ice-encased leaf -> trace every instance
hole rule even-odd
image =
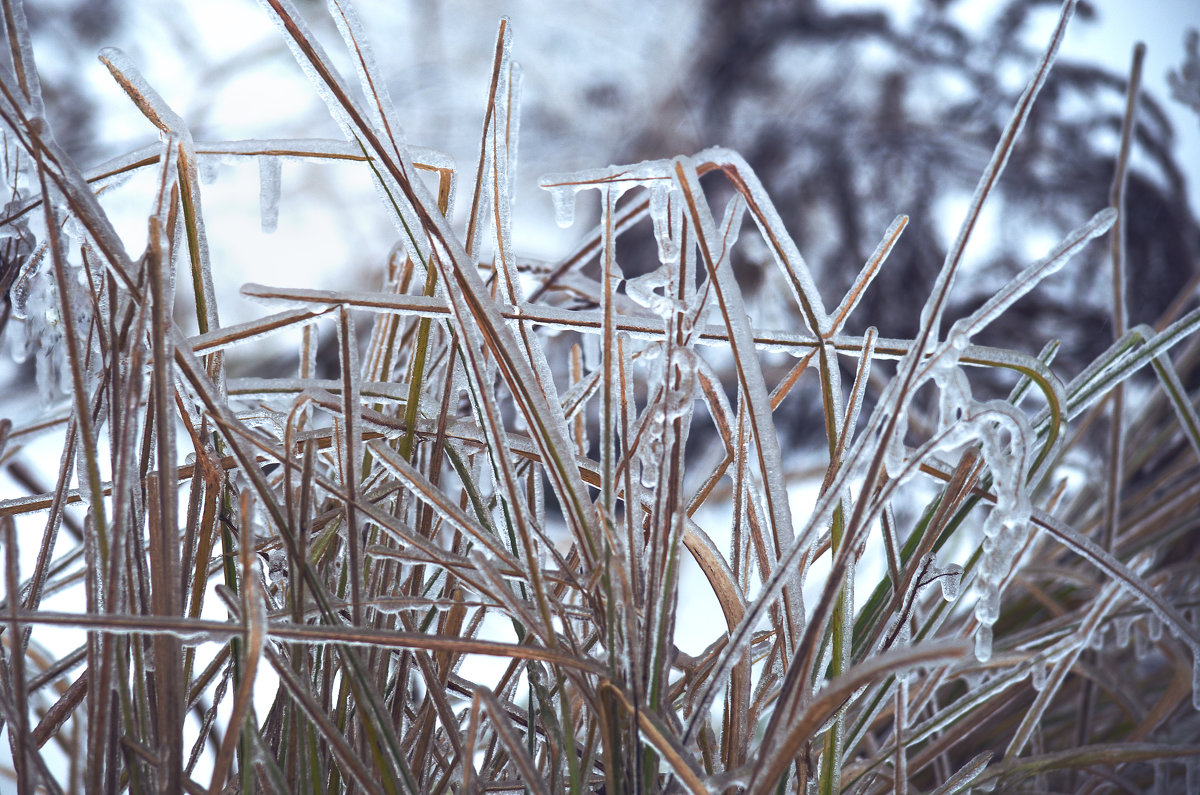
[[[398,156],[405,142],[403,132],[396,115],[386,83],[377,65],[369,40],[352,4],[341,0],[327,0],[326,5],[349,51],[355,56],[353,60],[356,72],[366,103],[371,122],[393,146],[391,151]]]

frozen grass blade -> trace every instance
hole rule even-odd
[[[246,625],[246,639],[242,650],[241,679],[234,700],[228,729],[220,746],[213,769],[208,795],[215,795],[223,789],[227,773],[233,761],[233,755],[246,730],[252,732],[253,728],[245,725],[250,714],[258,664],[266,641],[266,617],[264,604],[253,575],[253,556],[251,552],[253,505],[251,492],[242,492],[240,503],[241,531],[238,545],[241,569],[241,605],[229,605],[238,608]]]
[[[23,635],[18,616],[20,601],[17,540],[14,521],[5,516],[0,522],[0,532],[3,536],[5,552],[5,575],[9,647],[7,670],[12,707],[10,735],[13,748],[15,770],[18,788],[24,791],[32,791],[29,748],[30,737],[28,711],[28,694],[26,682],[25,655],[18,646]]]
[[[742,396],[747,401],[751,438],[759,458],[760,473],[765,483],[764,498],[776,555],[793,542],[794,534],[782,476],[781,453],[770,412],[770,400],[753,344],[749,321],[739,288],[728,265],[721,267],[723,263],[711,247],[718,238],[715,222],[699,184],[699,175],[689,158],[675,160],[675,178],[683,194],[691,222],[697,230],[700,253],[711,283],[715,285],[715,296],[726,323],[732,352],[737,362],[738,381]],[[803,632],[803,609],[797,570],[785,598],[789,633]]]
[[[1037,96],[1044,85],[1065,35],[1067,26],[1075,10],[1075,0],[1064,0],[1061,6],[1059,18],[1049,43],[1039,62],[1033,77],[1019,99],[1012,115],[975,190],[965,218],[940,270],[928,300],[921,313],[920,351],[924,353],[932,343],[936,343],[949,294],[959,269],[966,246],[979,219],[984,204],[1002,174],[1019,136],[1030,114]]]

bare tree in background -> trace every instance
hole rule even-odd
[[[954,208],[969,196],[1037,55],[1027,35],[1034,13],[1059,4],[1034,0],[1012,0],[988,23],[972,31],[956,25],[949,13],[963,2],[925,3],[918,18],[901,30],[885,12],[835,12],[816,2],[710,2],[688,87],[641,130],[629,148],[629,159],[665,156],[717,143],[740,151],[756,170],[830,296],[846,288],[897,212],[911,216],[902,240],[865,300],[882,333],[905,336],[916,329],[918,308],[942,261],[961,214]],[[977,266],[972,284],[959,286],[960,313],[983,301],[1011,272],[1045,253],[1020,247],[1035,229],[1052,241],[1107,200],[1118,146],[1126,78],[1099,67],[1059,59],[998,190],[1001,237]],[[1128,284],[1130,323],[1155,323],[1196,272],[1200,228],[1187,196],[1183,164],[1173,159],[1173,130],[1156,99],[1143,93],[1135,145],[1143,157],[1128,184]],[[1107,344],[1108,276],[1098,272],[1106,251],[1097,245],[1064,276],[1064,289],[1025,300],[991,330],[991,339],[1065,336],[1063,356],[1072,365],[1091,359]],[[675,124],[684,101],[701,105],[689,116],[698,127]],[[1082,3],[1074,25],[1090,25],[1098,11]],[[744,281],[773,270],[744,262]]]

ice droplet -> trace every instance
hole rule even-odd
[[[983,792],[994,792],[997,784],[997,778],[988,778],[973,784],[973,790],[977,790]]]
[[[259,157],[261,229],[265,233],[272,233],[277,229],[280,197],[281,193],[281,162],[278,157]]]
[[[938,577],[938,581],[940,585],[943,599],[948,602],[952,602],[957,598],[960,591],[963,570],[961,566],[957,564],[952,564],[941,571]]]
[[[1157,641],[1161,639],[1163,630],[1163,626],[1162,622],[1157,615],[1149,615],[1147,618],[1147,630],[1150,640]]]

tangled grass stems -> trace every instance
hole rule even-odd
[[[360,81],[356,95],[288,0],[262,0],[347,139],[202,143],[122,53],[106,49],[103,62],[163,140],[84,174],[48,135],[21,2],[2,0],[13,68],[0,69],[0,116],[15,157],[5,161],[12,197],[2,222],[24,251],[13,293],[25,333],[61,341],[71,405],[56,415],[0,422],[0,461],[20,473],[26,439],[57,433],[64,453],[54,489],[0,500],[6,559],[1,717],[12,741],[11,773],[20,791],[144,791],[591,792],[955,792],[970,789],[1195,783],[1200,653],[1196,569],[1200,426],[1188,389],[1195,376],[1197,309],[1150,326],[1124,327],[1122,189],[1136,115],[1136,64],[1111,202],[941,336],[950,294],[977,221],[1035,103],[1075,6],[1065,1],[1053,38],[997,147],[910,340],[843,332],[908,223],[897,217],[832,312],[752,168],[725,149],[543,179],[560,209],[595,189],[601,221],[569,256],[534,273],[513,248],[511,210],[518,88],[507,22],[500,27],[465,232],[450,218],[457,170],[447,155],[407,146],[359,22],[345,0],[328,4]],[[348,162],[371,172],[400,241],[373,291],[246,285],[242,292],[278,311],[222,326],[214,286],[230,278],[210,261],[199,162],[208,157],[256,157],[267,183],[279,157]],[[1052,366],[1053,342],[1038,356],[974,344],[971,338],[1105,233],[1113,260],[1115,344],[1068,383]],[[763,328],[732,269],[733,250],[752,234],[770,250],[802,331]],[[806,458],[780,445],[776,414],[808,398],[820,401],[825,436],[818,493],[810,507],[793,499]],[[130,257],[98,197],[122,176],[155,173],[146,252]],[[297,377],[232,377],[224,356],[301,329]],[[698,656],[681,651],[680,615],[696,597],[684,574],[695,563],[721,614]],[[658,260],[630,277],[617,257],[617,240],[649,221]],[[337,327],[337,378],[317,378],[314,328]],[[1105,405],[1111,414],[1105,451],[1079,470],[1085,431]],[[22,572],[14,520],[35,528],[45,514],[36,564]],[[1122,390],[1147,364],[1158,376],[1155,397],[1132,404]],[[976,399],[970,371],[1011,382],[1008,399]],[[197,333],[187,336],[173,310],[188,283]],[[59,591],[80,595],[81,610],[49,610],[43,600]],[[57,652],[54,629],[82,631],[83,646]],[[695,438],[716,439],[715,456],[696,453]],[[842,356],[856,361],[844,385]]]

